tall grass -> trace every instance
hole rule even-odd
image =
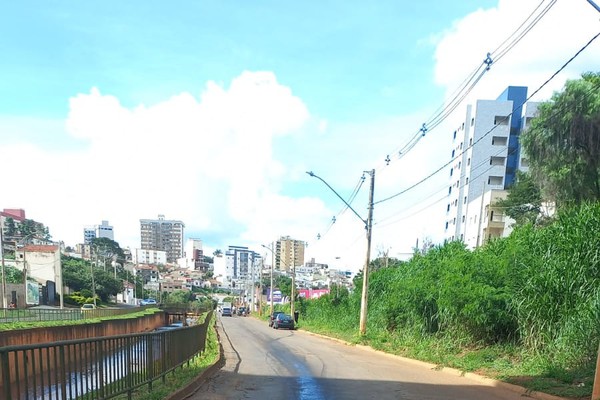
[[[434,248],[425,255],[415,255],[411,260],[372,272],[369,279],[368,339],[376,347],[438,362],[448,361],[450,354],[467,354],[471,351],[493,354],[509,349],[501,364],[535,362],[535,372],[561,375],[555,371],[581,370],[592,371],[600,335],[600,204],[588,204],[560,213],[552,224],[542,228],[534,228],[529,225],[516,228],[510,237],[493,241],[473,251],[466,249],[462,243],[454,242]],[[350,293],[333,293],[316,300],[303,301],[302,308],[303,324],[321,331],[337,332],[341,335],[357,337],[361,290]]]

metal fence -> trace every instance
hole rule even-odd
[[[83,310],[78,308],[52,309],[0,309],[0,324],[6,323],[23,322],[61,321],[62,320],[77,320],[93,318],[102,318],[128,314],[137,312],[149,307],[131,307],[129,308],[100,308]]]
[[[209,312],[203,324],[156,332],[74,340],[23,346],[8,346],[0,348],[0,398],[7,400],[34,400],[109,399],[126,394],[130,399],[134,390],[146,385],[150,391],[156,379],[164,379],[168,373],[199,355],[205,350],[208,328],[213,315]]]

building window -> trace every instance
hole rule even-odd
[[[494,136],[492,138],[492,145],[502,146],[506,146],[507,144],[507,139],[506,137]]]
[[[462,221],[464,224],[465,220],[465,215],[463,215],[462,217]]]
[[[450,203],[448,203],[447,208],[447,212],[449,212],[451,207]]]
[[[453,174],[453,168],[451,168],[450,171],[450,176],[454,175]]]
[[[501,176],[489,176],[488,179],[488,184],[491,185],[502,185],[503,183],[503,177]]]
[[[450,186],[449,189],[448,194],[450,195],[452,191],[452,186]]]
[[[469,183],[469,179],[467,176],[466,179],[465,185],[467,185]]]
[[[494,125],[508,125],[509,116],[495,116],[494,119]]]
[[[469,167],[471,163],[470,164],[471,159],[469,158],[468,157],[467,164]]]
[[[471,126],[475,125],[474,124],[474,118],[471,118]]]
[[[465,196],[463,202],[463,204],[466,204],[467,200],[467,196]]]
[[[446,222],[445,224],[445,228],[447,231],[448,227],[448,222]]]
[[[492,156],[490,159],[490,165],[495,166],[504,166],[505,162],[505,157],[496,157]]]
[[[469,146],[472,146],[473,142],[473,138],[470,138],[469,142]]]
[[[457,132],[455,130],[453,134],[453,139],[456,139]]]

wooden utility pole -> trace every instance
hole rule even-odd
[[[5,264],[4,254],[4,250],[3,245],[4,245],[3,238],[3,229],[1,223],[0,225],[0,258],[1,262],[2,282],[2,305],[3,309],[7,309],[6,287]]]
[[[366,332],[368,296],[368,288],[369,268],[371,247],[372,231],[372,225],[374,202],[373,200],[374,196],[375,172],[374,169],[369,172],[371,177],[369,197],[368,216],[366,222],[367,248],[365,264],[363,271],[363,280],[360,315],[360,324],[359,331],[361,336],[365,336]]]
[[[595,375],[594,383],[591,400],[600,400],[600,346],[599,346],[597,359]]]

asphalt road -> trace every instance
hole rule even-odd
[[[481,381],[435,369],[426,364],[386,355],[359,347],[351,346],[300,331],[276,330],[269,328],[266,322],[246,317],[222,317],[218,323],[226,360],[225,366],[205,382],[196,393],[189,398],[194,400],[249,399],[264,400],[292,399],[305,400],[353,399],[470,400],[522,400],[524,393],[519,393]]]

